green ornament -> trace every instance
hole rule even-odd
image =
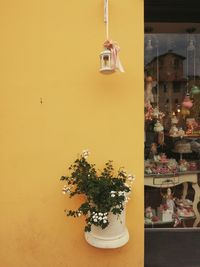
[[[200,88],[198,86],[194,85],[191,89],[191,92],[193,95],[198,94],[200,93]]]

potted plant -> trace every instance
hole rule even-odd
[[[87,242],[95,247],[108,248],[113,248],[120,247],[129,241],[129,234],[125,224],[125,207],[128,200],[134,178],[130,173],[128,176],[123,168],[121,168],[115,173],[112,161],[106,162],[103,170],[96,170],[95,165],[88,162],[89,151],[85,149],[69,168],[69,176],[61,176],[61,180],[66,182],[62,190],[62,192],[70,197],[73,197],[77,195],[84,195],[84,202],[75,210],[66,210],[66,215],[76,217],[84,216],[86,224],[85,227],[85,237]]]

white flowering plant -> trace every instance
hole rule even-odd
[[[91,226],[94,225],[102,228],[102,229],[106,228],[109,224],[109,218],[108,216],[110,212],[116,215],[121,213],[123,211],[125,203],[128,202],[132,184],[135,178],[132,174],[127,174],[124,168],[120,168],[115,175],[113,164],[111,160],[105,163],[105,166],[102,171],[97,171],[94,164],[90,164],[87,159],[89,155],[89,150],[84,150],[81,154],[68,169],[69,169],[70,175],[66,176],[62,176],[60,179],[66,182],[62,190],[63,194],[67,194],[70,198],[76,195],[84,195],[85,199],[84,201],[77,210],[65,210],[67,216],[71,216],[76,217],[85,216],[86,225],[84,230],[87,232],[91,231]]]

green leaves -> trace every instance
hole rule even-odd
[[[81,156],[77,158],[72,165],[68,168],[70,175],[66,176],[61,176],[60,180],[66,181],[65,190],[70,198],[81,194],[86,196],[85,200],[80,206],[77,210],[70,210],[66,212],[67,216],[71,216],[75,218],[82,215],[86,217],[86,222],[85,231],[91,231],[91,225],[99,226],[103,229],[107,227],[109,223],[107,215],[110,211],[114,214],[121,214],[124,207],[124,202],[127,200],[126,193],[130,192],[130,187],[126,184],[127,176],[125,171],[121,167],[115,176],[113,162],[111,161],[106,162],[104,167],[102,171],[98,174],[95,168],[95,164],[91,164],[87,161],[85,157]],[[70,190],[66,189],[69,185]]]

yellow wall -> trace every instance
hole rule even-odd
[[[81,0],[77,1],[61,0],[0,0],[0,7],[0,117],[0,217],[0,266],[5,267],[118,267],[143,266],[143,101],[143,0],[110,0],[110,33],[112,38],[120,43],[121,49],[120,56],[126,72],[106,76],[99,73],[99,56],[105,36],[105,30],[103,22],[103,0]],[[117,167],[123,165],[137,176],[133,196],[128,206],[127,224],[130,232],[130,242],[122,248],[114,250],[102,250],[91,247],[85,241],[83,235],[84,221],[65,217],[63,210],[68,207],[72,208],[75,204],[73,200],[68,200],[61,192],[62,184],[59,180],[60,176],[66,173],[67,167],[84,148],[89,148],[92,154],[90,160],[101,167],[106,160],[113,159]]]

